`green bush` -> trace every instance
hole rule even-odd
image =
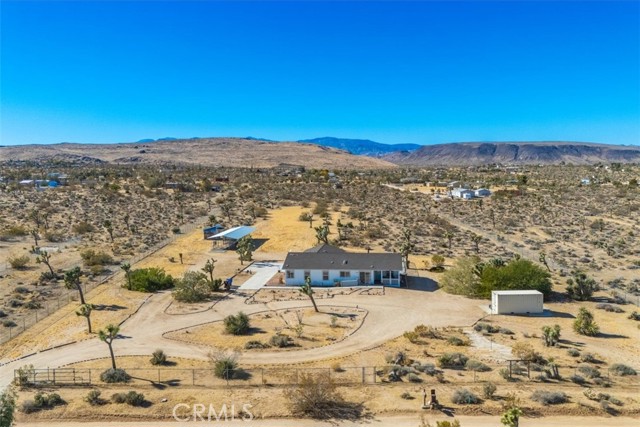
[[[66,402],[61,398],[59,394],[55,393],[51,393],[47,394],[42,392],[37,392],[33,399],[34,400],[27,400],[23,402],[21,409],[25,414],[36,412],[45,409],[51,409],[57,406],[66,404]]]
[[[490,382],[483,384],[483,397],[486,399],[492,399],[494,396],[497,390],[497,386],[494,384]]]
[[[245,314],[241,312],[235,315],[231,315],[227,316],[224,320],[225,331],[230,334],[235,335],[244,335],[248,333],[250,329],[250,324],[249,317]]]
[[[165,273],[164,269],[156,268],[151,268],[137,269],[130,272],[131,289],[136,291],[145,292],[154,292],[171,288],[174,286],[174,280],[172,276]],[[128,282],[126,281],[122,286],[126,288],[128,287]]]
[[[204,273],[191,271],[185,273],[182,279],[176,281],[173,296],[177,301],[191,303],[201,302],[207,300],[210,295],[210,289],[207,277]]]
[[[467,356],[461,353],[445,353],[438,358],[438,363],[440,367],[447,368],[460,368],[464,367],[468,360]]]
[[[114,393],[111,398],[112,402],[117,404],[121,404],[126,402],[126,393],[120,392],[118,393]]]
[[[480,403],[480,398],[468,389],[459,389],[454,391],[452,398],[452,402],[456,404],[476,404]]]
[[[238,368],[238,364],[235,355],[225,355],[217,358],[214,362],[214,374],[217,378],[228,379],[232,379],[236,375]]]
[[[118,368],[117,369],[109,368],[101,373],[100,377],[101,381],[108,383],[121,383],[128,382],[131,377],[127,374],[125,370]]]
[[[25,269],[28,265],[30,261],[30,259],[28,255],[23,255],[19,256],[10,256],[8,259],[10,265],[13,269],[22,270],[20,269]]]
[[[599,327],[594,320],[594,316],[590,311],[583,307],[581,307],[575,320],[573,326],[574,331],[579,334],[589,336],[596,336],[599,332]]]
[[[251,340],[246,343],[244,347],[246,349],[262,349],[268,347],[267,345],[259,341],[255,340]]]
[[[537,290],[544,294],[545,299],[549,296],[552,289],[552,285],[549,272],[535,263],[525,259],[515,259],[503,266],[499,266],[488,264],[482,269],[481,278],[481,296],[489,298],[492,290]]]
[[[115,262],[112,256],[105,252],[101,251],[96,251],[92,249],[86,249],[80,253],[81,257],[83,260],[85,266],[96,266],[113,265]]]
[[[624,364],[618,363],[617,363],[610,366],[610,370],[613,375],[622,376],[630,376],[637,375],[637,374],[636,370],[629,366]]]
[[[577,369],[578,372],[587,378],[591,379],[600,377],[601,375],[600,371],[596,368],[590,365],[586,364],[582,365],[580,365]]]
[[[447,341],[450,345],[457,346],[463,346],[467,345],[467,341],[466,341],[459,337],[455,336],[452,336],[448,338]]]
[[[125,396],[125,403],[126,403],[131,406],[142,406],[145,402],[145,398],[143,394],[135,391],[129,391]]]

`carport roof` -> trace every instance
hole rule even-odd
[[[216,234],[207,238],[207,239],[214,240],[226,239],[231,240],[238,240],[250,234],[255,231],[255,227],[245,226],[237,226]]]

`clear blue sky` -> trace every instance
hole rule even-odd
[[[59,2],[1,2],[0,144],[136,141],[143,138],[213,136],[253,136],[283,140],[330,136],[367,138],[387,143],[410,142],[424,144],[458,141],[523,140],[563,140],[640,144],[640,6],[638,1],[574,2],[277,2],[107,2],[85,1]]]

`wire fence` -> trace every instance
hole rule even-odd
[[[213,388],[220,387],[266,386],[287,386],[299,384],[303,378],[323,374],[328,377],[338,386],[400,383],[425,384],[440,384],[511,383],[577,384],[618,384],[633,387],[640,386],[637,375],[620,376],[617,370],[610,368],[592,368],[586,369],[580,366],[559,366],[540,368],[526,361],[506,361],[492,366],[485,365],[487,370],[449,369],[430,369],[423,371],[418,367],[389,365],[381,366],[334,367],[328,368],[272,367],[228,370],[221,372],[211,369],[151,368],[127,368],[126,371],[130,378],[126,383],[131,386],[158,385]],[[25,368],[14,371],[14,378],[17,384],[24,386],[45,386],[108,385],[100,378],[105,369],[70,368],[40,369]],[[590,377],[585,377],[586,371],[590,371]]]
[[[60,294],[54,299],[50,299],[41,303],[39,307],[32,309],[29,313],[19,317],[12,321],[7,321],[0,332],[0,344],[4,344],[17,336],[44,319],[58,312],[59,309],[78,299],[78,291],[74,289],[66,289],[60,289]],[[180,233],[171,235],[164,240],[151,247],[144,252],[131,258],[126,261],[132,266],[158,251],[174,241],[183,234],[189,233],[195,229],[202,227],[204,223],[208,220],[208,217],[200,217],[193,222],[180,227]],[[124,279],[124,274],[119,268],[103,276],[97,280],[86,282],[81,285],[85,295],[99,286],[109,281],[115,280]],[[62,314],[56,321],[62,319],[66,314]]]

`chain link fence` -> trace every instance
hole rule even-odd
[[[76,289],[61,289],[61,293],[55,299],[51,299],[43,302],[39,308],[31,310],[28,314],[21,316],[10,323],[6,324],[10,326],[4,326],[0,332],[0,344],[6,343],[37,323],[54,314],[61,308],[65,306],[69,303],[78,299],[78,293]],[[189,233],[195,229],[203,226],[209,217],[200,217],[193,222],[180,227],[180,233],[171,235],[166,239],[151,247],[144,252],[125,261],[132,266],[158,251],[174,241],[183,234]],[[99,286],[111,280],[118,280],[124,278],[124,274],[118,267],[118,270],[111,272],[97,280],[83,283],[82,286],[85,295]],[[60,320],[65,315],[62,316],[54,321]],[[73,267],[70,264],[67,268]]]

